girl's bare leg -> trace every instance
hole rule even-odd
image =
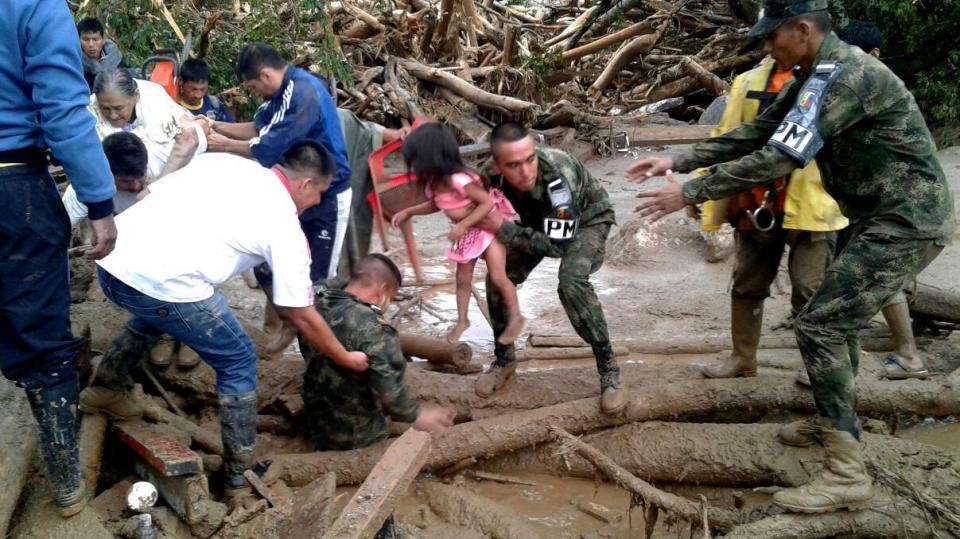
[[[465,263],[458,263],[456,271],[456,295],[458,319],[455,325],[448,334],[447,338],[449,342],[454,343],[458,342],[463,333],[469,328],[470,324],[468,314],[469,308],[469,304],[472,294],[472,285],[474,270],[476,263],[476,259]]]
[[[491,281],[500,291],[507,309],[508,319],[505,329],[497,340],[499,344],[508,345],[512,343],[519,337],[525,326],[526,321],[520,311],[519,302],[515,285],[510,280],[505,271],[506,253],[505,247],[495,239],[486,250],[483,255],[487,265],[488,273]]]

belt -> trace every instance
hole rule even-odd
[[[37,147],[28,147],[26,148],[0,151],[0,165],[6,164],[34,166],[46,166],[48,162],[45,150]]]

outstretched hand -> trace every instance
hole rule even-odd
[[[633,183],[642,183],[651,177],[660,176],[669,173],[674,167],[674,159],[667,157],[656,157],[639,160],[629,167],[626,172],[626,179]]]
[[[664,187],[639,193],[636,197],[647,199],[634,209],[634,213],[639,213],[642,218],[648,218],[652,223],[669,214],[683,209],[688,204],[684,201],[681,183],[677,180],[670,169],[664,171],[668,181]]]

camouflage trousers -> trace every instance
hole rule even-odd
[[[590,275],[599,270],[604,260],[606,241],[612,225],[608,222],[579,228],[574,239],[558,247],[560,259],[558,294],[562,305],[574,329],[581,338],[596,349],[609,343],[608,328],[600,301],[590,281]],[[540,254],[534,254],[520,245],[507,244],[506,273],[513,283],[518,284],[523,282],[544,257]],[[486,285],[487,300],[495,338],[500,336],[506,325],[506,312],[500,292],[488,278]],[[509,349],[512,355],[512,345]]]
[[[855,377],[859,361],[859,347],[857,332],[943,250],[943,242],[933,239],[911,239],[893,236],[868,224],[859,228],[828,270],[820,287],[796,318],[794,327],[799,347],[812,384],[814,400],[819,414],[832,420],[836,429],[848,431],[859,437],[855,408]]]

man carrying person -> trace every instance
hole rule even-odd
[[[590,275],[600,269],[604,259],[605,243],[615,219],[614,211],[605,190],[580,161],[566,152],[549,148],[537,148],[532,137],[524,127],[515,123],[504,123],[493,129],[490,141],[492,157],[484,171],[494,187],[500,188],[517,211],[519,222],[506,221],[495,210],[482,226],[496,233],[497,238],[507,249],[507,273],[512,283],[521,284],[544,257],[560,258],[558,294],[567,316],[579,336],[592,346],[601,382],[601,409],[609,414],[620,410],[628,403],[620,381],[620,372],[614,356],[602,307],[590,281]],[[501,388],[517,369],[514,347],[496,344],[494,362],[477,380],[476,393],[485,399]],[[495,338],[499,337],[506,325],[506,312],[498,288],[487,280],[486,293]]]
[[[67,519],[83,510],[87,501],[79,463],[77,406],[79,387],[76,356],[84,341],[72,335],[69,316],[70,305],[68,249],[70,238],[69,220],[48,169],[45,147],[62,163],[79,198],[87,207],[94,243],[85,258],[99,259],[112,252],[117,235],[112,216],[115,187],[91,117],[86,109],[90,94],[83,78],[79,48],[69,7],[61,0],[13,0],[5,2],[0,24],[0,96],[0,218],[0,367],[4,376],[24,389],[37,424],[47,479],[60,515]]]
[[[208,93],[209,89],[210,69],[204,60],[191,58],[184,61],[181,65],[179,74],[180,82],[178,93],[179,104],[193,114],[206,117],[212,120],[230,123],[234,122],[234,117],[219,98]]]
[[[91,93],[92,92],[95,79],[98,73],[117,69],[125,67],[122,54],[116,44],[105,37],[105,29],[102,23],[94,18],[86,18],[77,23],[77,31],[80,37],[82,56],[83,74]]]
[[[145,145],[136,135],[128,132],[119,132],[108,136],[102,140],[103,151],[107,158],[116,188],[116,192],[113,198],[114,214],[120,214],[137,202],[139,196],[146,186],[148,157]],[[79,201],[74,187],[71,183],[67,188],[61,198],[69,216],[71,228],[88,218],[88,207]]]
[[[809,484],[774,493],[774,503],[790,511],[814,513],[864,507],[875,494],[864,463],[859,442],[861,429],[855,413],[855,375],[858,358],[857,331],[941,252],[954,227],[953,198],[935,154],[934,142],[914,99],[901,80],[877,59],[843,42],[832,32],[827,0],[764,0],[763,15],[749,33],[764,38],[765,49],[782,65],[798,65],[795,75],[765,112],[727,134],[704,141],[677,158],[647,158],[631,166],[626,175],[634,182],[667,174],[668,186],[639,194],[647,199],[636,211],[655,220],[691,204],[720,199],[768,183],[818,159],[824,186],[853,224],[849,242],[829,268],[821,286],[796,317],[794,327],[820,417],[810,435],[825,446],[827,459],[824,471]],[[681,185],[672,178],[672,171],[688,171],[710,165],[710,173]]]
[[[160,335],[166,333],[197,352],[216,372],[224,453],[225,485],[229,504],[237,509],[249,498],[250,488],[242,474],[252,466],[256,432],[257,394],[257,359],[253,344],[215,287],[248,268],[266,262],[273,271],[273,301],[283,308],[304,339],[347,370],[364,371],[368,363],[364,353],[346,351],[313,307],[313,293],[309,273],[309,252],[296,215],[315,205],[330,182],[334,164],[326,151],[312,140],[292,144],[275,167],[267,169],[250,160],[223,154],[201,155],[188,166],[151,185],[147,196],[117,219],[124,233],[114,252],[99,263],[98,276],[106,297],[134,315],[104,356],[93,385],[81,392],[80,407],[85,412],[102,412],[117,418],[135,417],[143,413],[144,403],[131,389],[129,374]]]

